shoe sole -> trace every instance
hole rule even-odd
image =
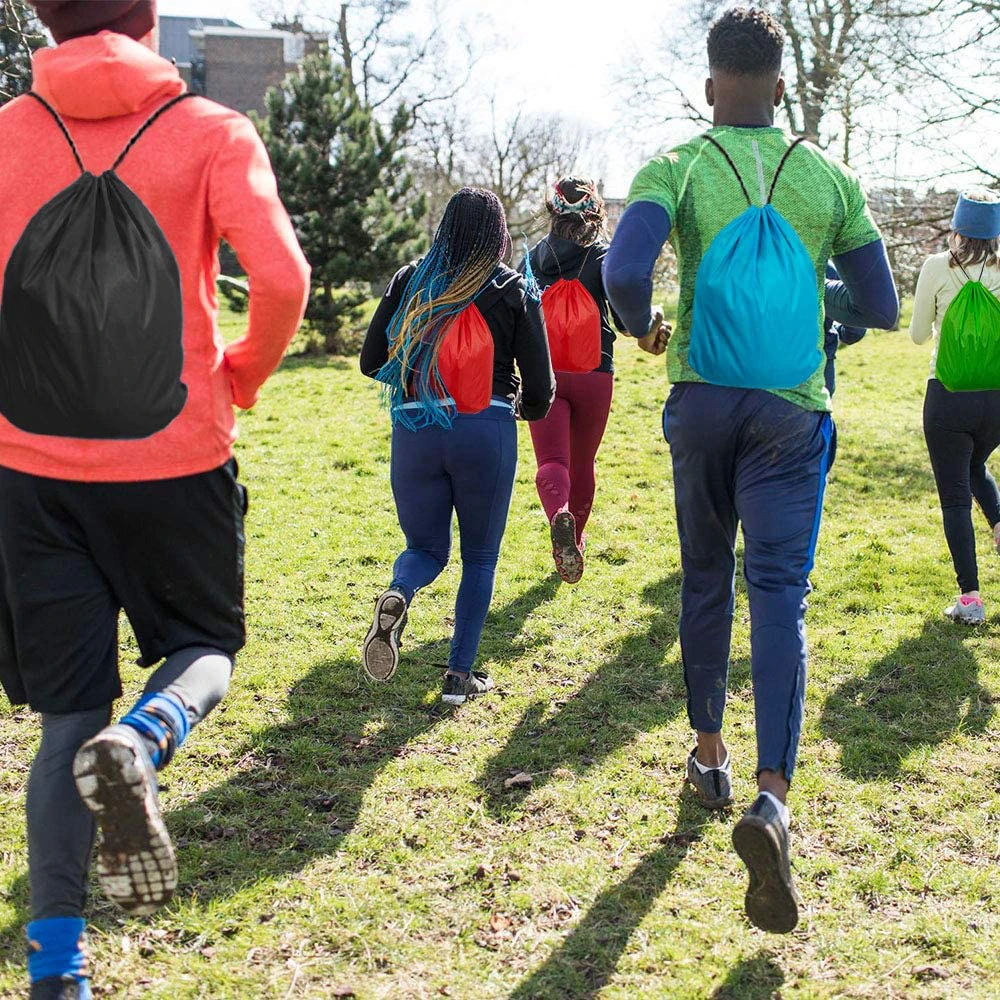
[[[778,934],[790,933],[798,924],[798,900],[793,886],[782,870],[781,849],[769,824],[756,816],[745,816],[734,827],[732,835],[733,846],[749,871],[750,881],[745,900],[745,911],[752,924],[765,931]]]
[[[945,617],[956,623],[967,626],[985,625],[985,617],[981,618],[973,618],[960,615],[953,615],[945,613]]]
[[[369,680],[380,683],[390,680],[398,670],[400,653],[396,629],[406,613],[405,599],[401,593],[389,590],[382,594],[377,600],[372,624],[363,644],[362,653],[362,668]],[[384,611],[384,604],[388,599],[401,600],[403,604],[403,611],[399,614]]]
[[[568,512],[562,512],[555,515],[551,523],[550,530],[554,559],[559,576],[564,582],[572,584],[579,582],[583,575],[584,565],[581,551],[576,541],[576,528],[574,516]]]
[[[99,832],[96,869],[105,895],[129,913],[136,915],[149,915],[170,900],[176,888],[178,876],[175,853],[160,810],[156,788],[139,756],[140,752],[126,737],[107,734],[97,736],[78,751],[73,764],[74,781],[81,798],[96,820]]]

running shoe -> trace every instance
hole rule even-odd
[[[73,762],[73,773],[78,793],[98,824],[97,871],[105,895],[133,915],[148,915],[170,900],[176,887],[178,875],[174,850],[160,810],[155,769],[140,734],[129,725],[108,726],[80,748]]]
[[[387,681],[396,673],[399,664],[400,638],[407,621],[407,600],[401,591],[390,588],[381,594],[376,601],[373,622],[364,642],[362,652],[362,664],[365,675],[371,680],[377,682]]]
[[[944,614],[956,622],[972,625],[985,622],[985,608],[981,598],[975,597],[959,596],[954,604],[945,609]]]
[[[687,762],[687,780],[694,788],[702,804],[708,809],[719,809],[731,804],[733,800],[732,789],[731,761],[729,755],[721,767],[701,771],[696,761],[696,748],[690,752]]]
[[[754,803],[734,827],[732,837],[733,846],[749,871],[750,880],[745,899],[745,911],[751,923],[763,930],[773,933],[788,933],[797,925],[799,898],[792,881],[789,857],[789,832],[773,801],[768,795],[760,794]]]
[[[483,695],[494,689],[494,682],[488,674],[475,672],[465,673],[454,673],[449,671],[445,674],[443,683],[442,700],[445,704],[456,705],[462,705],[469,699]]]
[[[575,517],[568,511],[561,511],[554,515],[550,524],[550,531],[554,561],[559,575],[564,582],[572,584],[576,583],[581,579],[584,569],[584,560],[582,551],[576,540]]]

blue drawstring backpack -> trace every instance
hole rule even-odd
[[[789,155],[803,139],[796,139],[781,158],[764,205],[755,206],[730,156],[713,137],[705,136],[722,154],[738,179],[749,207],[719,232],[702,258],[696,279],[688,361],[693,370],[709,383],[737,388],[792,389],[807,381],[824,362],[819,343],[818,279],[815,265],[797,233],[771,203],[776,184]]]

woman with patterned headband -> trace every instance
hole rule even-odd
[[[492,192],[465,187],[450,199],[430,249],[421,260],[402,269],[394,276],[369,326],[360,361],[362,373],[383,382],[392,420],[391,483],[399,520],[408,545],[396,560],[390,587],[377,598],[373,622],[362,648],[363,669],[370,680],[387,681],[398,668],[400,637],[415,593],[435,580],[448,562],[453,511],[458,516],[463,572],[456,602],[454,633],[442,698],[448,704],[460,704],[493,688],[492,678],[473,669],[492,594],[497,562],[512,493],[517,454],[515,414],[529,421],[545,417],[555,389],[538,295],[504,263],[512,249],[501,202]]]
[[[553,556],[559,576],[567,583],[578,583],[584,568],[584,533],[595,495],[595,459],[607,425],[613,392],[615,324],[619,331],[625,329],[607,301],[601,271],[608,244],[605,204],[593,181],[567,176],[557,182],[545,204],[551,220],[551,231],[530,252],[520,269],[534,275],[540,288],[556,378],[556,398],[547,417],[530,425],[537,464],[536,487],[550,527]]]
[[[923,414],[924,431],[942,509],[945,534],[956,572],[961,593],[944,614],[958,622],[973,624],[986,620],[980,593],[971,507],[974,497],[992,529],[994,543],[1000,551],[1000,492],[985,463],[1000,442],[1000,205],[1000,197],[992,191],[980,190],[960,196],[954,213],[947,251],[930,256],[922,267],[915,293],[910,335],[917,345],[935,339]]]

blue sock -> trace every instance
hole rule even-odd
[[[80,1000],[88,1000],[90,993],[88,982],[89,969],[86,951],[85,922],[82,918],[70,917],[55,917],[32,921],[27,925],[29,978],[32,983],[51,977],[74,977],[80,984]]]
[[[121,724],[127,725],[135,729],[146,739],[154,765],[158,770],[170,762],[175,752],[184,742],[190,730],[190,720],[186,709],[179,699],[166,692],[146,693],[121,720]]]

